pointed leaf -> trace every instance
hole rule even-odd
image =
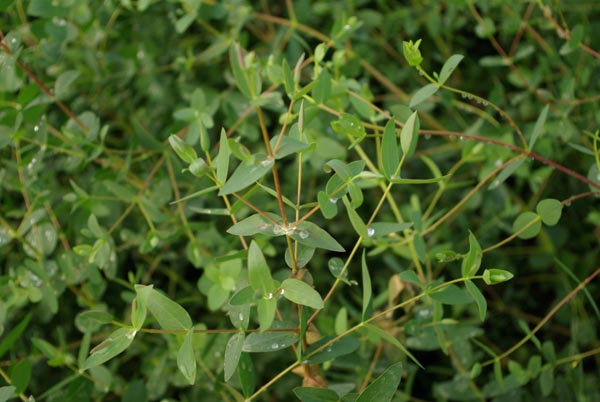
[[[254,214],[238,222],[229,228],[227,232],[233,235],[246,236],[251,236],[259,233],[264,235],[273,236],[277,236],[274,232],[274,224],[261,214]],[[268,213],[271,218],[276,221],[281,220],[276,215]]]
[[[323,229],[311,222],[304,221],[297,225],[296,230],[289,236],[293,239],[304,245],[315,248],[319,248],[334,251],[341,252],[345,251],[343,247],[327,232]]]
[[[342,113],[336,121],[331,122],[331,126],[335,132],[357,138],[361,139],[366,136],[366,132],[363,124],[359,118],[351,114],[346,113]]]
[[[234,43],[230,48],[229,53],[230,62],[237,87],[242,93],[242,94],[248,98],[252,98],[252,94],[248,78],[247,73],[243,67],[243,51],[238,43]]]
[[[186,310],[180,305],[166,296],[154,289],[151,289],[147,301],[147,308],[156,319],[161,327],[162,329],[183,330],[188,330],[193,326],[192,321]]]
[[[553,199],[544,199],[537,204],[536,209],[537,212],[540,216],[544,224],[549,226],[553,226],[557,224],[562,214],[562,205],[559,200]]]
[[[405,354],[416,364],[421,368],[424,369],[424,368],[421,364],[411,352],[395,337],[381,328],[377,326],[370,323],[365,323],[364,325],[367,330],[388,342],[397,348]]]
[[[254,332],[246,336],[243,345],[243,351],[251,353],[270,352],[278,351],[288,347],[294,344],[298,341],[298,336],[293,332]]]
[[[285,136],[279,141],[279,135],[275,135],[270,142],[272,148],[279,142],[279,147],[275,151],[275,159],[281,159],[289,155],[298,153],[310,147],[310,144],[305,143],[289,136]]]
[[[362,219],[351,205],[346,196],[343,197],[343,202],[346,208],[347,213],[351,224],[354,229],[358,235],[365,239],[369,237],[366,225]]]
[[[402,362],[398,362],[389,367],[374,381],[362,392],[356,402],[371,402],[375,401],[380,402],[388,402],[392,400],[400,383],[403,370],[402,366]]]
[[[126,350],[132,342],[135,336],[136,332],[134,329],[124,328],[120,328],[115,331],[104,341],[93,349],[92,353],[85,361],[80,370],[86,370],[102,364]]]
[[[450,284],[442,289],[434,292],[430,293],[431,298],[444,304],[454,305],[465,304],[472,302],[472,299],[469,294],[464,290],[453,284]]]
[[[394,176],[395,173],[400,161],[399,156],[394,119],[393,116],[388,122],[385,127],[381,145],[382,164],[384,175],[389,179]]]
[[[194,384],[196,377],[196,362],[193,347],[193,338],[194,332],[190,329],[187,333],[181,346],[177,354],[177,364],[179,369],[188,382],[192,385]]]
[[[224,129],[221,129],[220,140],[219,153],[218,153],[215,161],[216,169],[217,180],[221,183],[225,183],[227,179],[229,166],[230,156],[230,151],[229,147],[227,143],[227,137],[226,133]]]
[[[275,317],[276,310],[277,304],[277,300],[270,292],[266,298],[262,298],[258,300],[257,305],[257,313],[260,331],[265,331],[270,329]]]
[[[482,257],[483,255],[482,250],[477,240],[473,234],[469,230],[469,250],[462,262],[461,273],[464,278],[469,277],[475,275],[479,268],[481,264]]]
[[[318,292],[312,287],[306,283],[297,279],[289,278],[283,281],[281,285],[282,291],[282,295],[287,299],[297,304],[304,305],[316,309],[321,309],[324,307],[322,298]]]
[[[266,260],[260,248],[256,242],[252,241],[248,250],[248,279],[251,286],[254,290],[261,290],[264,296],[273,291],[273,280]]]
[[[430,83],[419,89],[412,97],[409,104],[409,108],[413,108],[421,103],[437,92],[439,88],[438,84]]]
[[[335,391],[331,389],[311,387],[296,387],[293,391],[298,398],[301,402],[337,402],[341,400],[338,395]]]
[[[256,371],[253,364],[251,357],[248,353],[242,353],[238,367],[238,372],[241,386],[244,397],[249,398],[252,393],[254,392],[256,384]]]
[[[455,54],[450,56],[444,64],[441,70],[439,75],[438,80],[439,85],[443,85],[449,78],[458,65],[464,57],[463,55]]]
[[[371,238],[380,238],[392,233],[396,233],[407,229],[413,226],[412,222],[397,223],[389,222],[373,222],[367,230]]]
[[[244,333],[240,332],[232,335],[228,342],[226,346],[224,358],[224,377],[225,381],[229,381],[238,366],[240,359],[245,338]]]
[[[135,285],[136,297],[132,305],[132,324],[135,330],[139,330],[143,326],[147,313],[147,302],[153,286],[147,286]]]
[[[492,182],[488,188],[489,191],[498,187],[515,172],[526,159],[525,158],[521,158],[512,162],[503,169],[498,175],[496,179]]]
[[[448,178],[449,174],[444,176],[436,177],[428,179],[408,179],[396,177],[393,178],[389,181],[395,184],[409,184],[413,185],[426,184],[431,184],[440,182]]]
[[[546,121],[549,109],[549,105],[546,105],[542,110],[536,122],[530,139],[529,147],[530,151],[534,146],[537,140],[542,133],[544,128],[544,125]]]
[[[363,292],[362,303],[362,320],[364,323],[370,314],[370,311],[372,307],[371,303],[372,291],[371,280],[369,272],[366,261],[366,251],[364,248],[363,251],[361,262]]]
[[[187,163],[190,164],[195,161],[198,157],[196,152],[191,146],[184,142],[181,138],[176,135],[170,135],[168,139],[171,146],[178,156],[181,159]]]
[[[401,148],[406,158],[410,157],[414,152],[416,148],[420,126],[419,118],[417,112],[414,112],[408,119],[402,129],[400,138]]]
[[[7,351],[11,350],[12,345],[21,337],[21,335],[27,327],[32,316],[30,311],[19,323],[6,334],[2,334],[2,338],[0,342],[0,359]]]
[[[331,219],[336,216],[338,211],[337,204],[337,200],[330,199],[324,191],[319,191],[317,196],[320,209],[321,212],[326,219]]]
[[[360,341],[356,338],[352,336],[345,336],[327,347],[306,359],[306,362],[310,364],[319,364],[354,352],[360,345]],[[309,355],[326,343],[330,341],[334,337],[326,337],[313,344],[305,351],[304,355],[307,356]]]
[[[465,285],[467,290],[472,297],[476,303],[478,308],[480,320],[483,322],[485,319],[487,311],[487,302],[485,298],[481,292],[475,284],[471,280],[466,280]]]
[[[219,196],[227,195],[244,189],[252,185],[266,174],[270,170],[274,163],[272,158],[267,157],[265,159],[253,162],[242,162],[223,186],[219,192]]]

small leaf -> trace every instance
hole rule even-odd
[[[294,393],[298,398],[301,402],[337,402],[341,400],[338,395],[335,391],[331,389],[311,387],[297,387],[293,389]]]
[[[294,78],[292,72],[286,59],[284,58],[282,62],[282,68],[283,80],[286,93],[290,99],[293,99],[296,91],[296,86],[294,82]]]
[[[307,221],[304,221],[299,224],[290,236],[293,239],[304,245],[315,248],[319,248],[334,251],[341,252],[345,251],[343,247],[326,231],[315,224]]]
[[[247,74],[247,72],[244,68],[243,63],[243,52],[238,42],[231,45],[229,52],[229,56],[230,62],[237,87],[241,91],[244,96],[248,98],[253,98],[252,93]]]
[[[504,282],[510,280],[515,276],[510,272],[505,270],[497,269],[486,269],[483,274],[483,278],[484,282],[488,285],[492,285]]]
[[[434,83],[430,83],[421,88],[416,92],[415,92],[410,101],[409,106],[411,108],[413,108],[429,98],[429,97],[433,95],[439,90],[439,86]]]
[[[498,187],[515,172],[526,159],[524,158],[520,158],[515,160],[506,166],[498,175],[496,179],[492,182],[488,188],[489,191]]]
[[[362,219],[351,205],[346,196],[343,197],[343,202],[346,208],[347,213],[351,224],[354,229],[358,235],[365,239],[369,238],[367,227]]]
[[[365,249],[364,248],[361,261],[362,281],[363,294],[362,301],[362,320],[364,323],[370,314],[370,311],[372,307],[371,303],[372,291],[371,279],[370,276],[366,261]]]
[[[469,230],[469,250],[462,262],[461,273],[464,278],[469,277],[475,275],[479,268],[481,264],[482,256],[483,255],[482,250],[477,240],[473,234]]]
[[[469,280],[465,280],[465,285],[467,290],[476,303],[479,313],[480,320],[483,322],[485,319],[487,311],[487,302],[485,298],[481,292],[473,282]]]
[[[538,235],[541,229],[542,224],[539,215],[533,212],[528,211],[520,214],[515,220],[513,224],[513,232],[515,233],[520,232],[518,237],[522,239],[529,239],[534,237]]]
[[[331,88],[331,83],[332,79],[330,74],[327,69],[323,69],[316,81],[316,85],[312,89],[312,94],[315,101],[319,104],[325,104],[330,96]]]
[[[419,125],[420,127],[419,118],[417,112],[414,112],[409,118],[402,129],[400,139],[401,144],[401,148],[406,158],[412,156],[416,147],[419,131]]]
[[[176,153],[180,159],[189,164],[193,163],[198,157],[196,152],[191,146],[184,142],[181,138],[176,135],[170,135],[168,139],[171,146]]]
[[[405,270],[399,274],[399,278],[403,281],[411,283],[419,286],[423,286],[417,274],[412,270]]]
[[[297,279],[289,278],[283,281],[281,285],[282,291],[282,295],[287,299],[295,303],[313,308],[314,309],[322,309],[324,306],[323,301],[319,293],[312,287],[306,283]]]
[[[274,224],[261,214],[254,214],[240,221],[229,228],[227,232],[233,235],[244,236],[252,236],[259,233],[264,235],[273,236],[277,236],[274,232]],[[279,218],[273,214],[267,214],[278,222]]]
[[[401,381],[402,373],[403,373],[402,362],[398,362],[389,367],[361,393],[356,402],[371,402],[375,401],[380,402],[388,402],[392,400]]]
[[[132,324],[135,330],[139,330],[143,326],[147,313],[147,301],[152,289],[152,286],[135,285],[136,297],[133,302],[132,307]]]
[[[441,70],[439,75],[438,80],[439,85],[444,85],[453,72],[464,57],[463,55],[455,54],[450,56],[444,64]]]
[[[120,328],[115,331],[104,341],[93,349],[92,353],[85,361],[80,370],[86,370],[100,365],[111,359],[126,350],[132,342],[135,336],[136,332],[134,329],[124,328]]]
[[[530,151],[534,146],[537,140],[543,131],[544,125],[546,121],[549,109],[549,105],[546,105],[542,110],[536,122],[530,139],[529,147]]]
[[[272,148],[279,142],[279,147],[275,151],[275,159],[281,159],[289,155],[299,153],[304,150],[310,147],[310,144],[305,143],[298,140],[289,136],[285,136],[279,141],[279,135],[275,135],[270,142]]]
[[[67,70],[60,74],[55,83],[54,94],[57,99],[64,99],[69,92],[69,88],[74,81],[80,76],[80,72],[76,70]]]
[[[338,211],[337,204],[337,200],[330,199],[324,191],[319,191],[317,197],[320,209],[321,212],[326,219],[331,219],[336,216]]]
[[[0,388],[0,402],[5,402],[18,396],[19,395],[15,393],[16,389],[14,386],[3,386],[1,387]]]
[[[12,345],[21,337],[21,335],[27,327],[32,316],[30,311],[19,323],[6,334],[2,334],[2,339],[0,342],[0,359],[7,351],[11,350]]]
[[[399,157],[395,126],[394,118],[392,117],[388,122],[385,127],[381,145],[382,161],[382,167],[386,178],[390,179],[395,173],[400,161]]]
[[[431,293],[429,295],[431,298],[444,304],[454,305],[465,304],[472,302],[472,299],[469,294],[464,290],[453,284],[450,284],[442,289]]]
[[[156,319],[161,327],[162,329],[181,330],[189,330],[193,325],[190,317],[186,310],[180,305],[161,293],[152,288],[148,295],[147,304],[148,309]]]
[[[379,238],[383,237],[392,233],[396,233],[407,229],[413,226],[412,222],[397,223],[389,222],[373,222],[367,230],[371,238]]]
[[[381,328],[377,326],[370,323],[365,323],[364,325],[366,329],[372,333],[388,342],[394,346],[405,354],[416,364],[421,368],[425,369],[412,353],[394,336]]]
[[[194,384],[196,377],[196,362],[193,347],[193,338],[194,332],[190,329],[187,333],[181,346],[177,354],[177,364],[180,371],[189,383],[190,385]]]
[[[554,387],[554,375],[553,368],[549,365],[545,365],[540,374],[539,380],[541,392],[544,397],[547,397],[551,394]]]
[[[570,37],[569,41],[563,44],[559,51],[560,55],[566,55],[572,52],[577,49],[581,44],[583,40],[584,36],[584,28],[582,24],[578,24],[570,31]]]
[[[229,166],[230,154],[230,150],[227,143],[227,138],[226,133],[224,129],[221,129],[220,140],[219,152],[215,160],[217,180],[221,183],[225,183],[227,178]]]
[[[306,246],[300,243],[299,242],[297,250],[296,261],[297,267],[303,267],[307,265],[314,255],[315,248]],[[286,248],[285,259],[286,263],[288,267],[293,268],[292,261],[290,257],[290,250]]]
[[[261,160],[252,162],[247,161],[241,163],[219,191],[219,196],[227,195],[244,189],[252,185],[266,174],[270,170],[274,163],[272,158],[267,157]]]
[[[293,332],[254,332],[246,336],[243,345],[243,351],[251,353],[270,352],[278,351],[291,346],[298,341],[298,336]]]
[[[545,225],[552,226],[556,225],[560,219],[562,212],[562,205],[559,200],[553,199],[544,199],[538,203],[536,207],[536,211],[539,215]]]
[[[249,398],[252,393],[254,392],[256,384],[256,371],[253,364],[251,357],[248,353],[242,353],[238,367],[238,372],[241,386],[244,397]]]
[[[391,183],[398,184],[409,184],[413,185],[426,184],[432,184],[437,183],[443,181],[449,177],[451,175],[446,175],[444,176],[436,177],[428,179],[407,179],[403,178],[395,177],[390,180]]]
[[[357,138],[361,139],[366,136],[366,132],[363,123],[355,116],[351,114],[346,113],[342,113],[336,121],[331,122],[331,126],[335,132]]]
[[[241,332],[233,335],[231,337],[228,341],[226,346],[224,358],[224,377],[225,381],[229,381],[238,366],[240,359],[245,338],[245,334]]]
[[[261,290],[264,297],[270,292],[274,292],[273,281],[269,268],[265,258],[260,248],[256,242],[252,241],[248,250],[248,279],[251,286],[254,290]]]
[[[306,362],[310,364],[319,364],[336,358],[345,355],[352,353],[360,347],[360,341],[356,338],[352,336],[345,336],[312,356],[306,359]],[[321,347],[327,342],[331,341],[332,337],[325,337],[308,347],[303,355],[307,356],[310,355],[313,351]]]
[[[260,331],[265,331],[271,328],[271,326],[273,323],[275,316],[277,304],[277,300],[272,293],[268,293],[264,299],[264,297],[258,300],[257,305],[257,312]]]

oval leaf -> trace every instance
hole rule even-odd
[[[238,365],[242,352],[242,348],[244,343],[245,337],[244,333],[239,333],[232,335],[226,346],[224,360],[224,377],[225,381],[229,381],[236,369]]]
[[[270,170],[274,163],[272,158],[267,157],[265,159],[253,162],[246,161],[241,163],[223,186],[219,192],[219,196],[227,195],[244,189],[252,185],[266,174]]]
[[[148,293],[147,304],[147,308],[156,319],[161,327],[162,329],[183,330],[189,330],[192,326],[192,321],[186,310],[181,306],[166,296],[154,289],[153,289]]]
[[[515,276],[510,272],[505,270],[497,269],[486,269],[483,274],[483,278],[484,282],[488,285],[492,285],[507,281],[513,278]]]
[[[455,54],[450,57],[447,60],[444,64],[440,72],[438,80],[439,85],[443,85],[448,79],[453,72],[464,57],[463,55]]]
[[[268,294],[268,293],[273,291],[273,282],[270,271],[264,256],[260,248],[256,242],[252,241],[248,250],[248,277],[251,287],[255,290],[262,290],[264,296]]]
[[[311,222],[305,221],[298,225],[294,231],[290,235],[291,238],[302,244],[315,248],[319,248],[334,251],[341,252],[345,251],[343,247],[327,232],[323,229]]]
[[[540,216],[544,224],[549,226],[553,226],[557,224],[562,214],[562,205],[559,200],[553,199],[544,199],[537,204],[536,209],[537,212]]]
[[[370,402],[374,401],[381,402],[387,402],[391,401],[400,383],[403,370],[402,367],[402,361],[394,364],[384,371],[381,376],[371,383],[360,395],[356,402]]]
[[[411,109],[418,105],[437,92],[439,88],[438,84],[431,83],[426,85],[418,90],[413,96],[410,101],[409,106]]]
[[[394,176],[400,160],[399,157],[395,126],[394,118],[392,117],[388,122],[385,127],[381,145],[382,168],[385,176],[389,179]]]
[[[270,352],[278,351],[288,347],[296,343],[299,337],[293,332],[270,332],[260,333],[256,332],[248,335],[245,339],[243,345],[243,351],[251,353]]]
[[[194,384],[196,376],[196,362],[193,347],[193,337],[194,333],[193,330],[189,330],[187,333],[183,343],[180,348],[177,355],[177,364],[179,369],[183,375],[190,384]]]
[[[357,338],[351,336],[347,336],[340,339],[307,359],[306,362],[310,364],[319,364],[353,352],[358,349],[360,342]],[[312,345],[305,351],[305,355],[309,355],[314,351],[332,339],[332,337],[324,337],[316,343]]]
[[[513,224],[513,230],[515,233],[520,232],[518,237],[522,239],[529,239],[537,236],[540,231],[542,223],[537,214],[533,212],[527,211],[528,212],[521,213],[516,219]]]
[[[400,140],[401,144],[401,148],[406,157],[410,157],[414,152],[416,145],[420,126],[419,119],[417,112],[413,112],[413,114],[409,117],[401,131],[401,135]]]
[[[281,286],[282,290],[282,295],[287,299],[295,303],[313,308],[314,309],[322,309],[324,305],[321,296],[316,290],[306,283],[297,279],[289,278],[282,282]]]
[[[126,350],[132,342],[135,336],[136,332],[134,329],[124,328],[120,328],[115,331],[103,342],[93,349],[92,353],[85,361],[80,370],[86,370],[104,363]]]

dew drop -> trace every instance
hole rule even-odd
[[[137,332],[138,331],[134,330],[129,332],[126,334],[126,336],[128,339],[133,339],[135,336]]]
[[[273,294],[272,293],[268,293],[267,295],[267,299],[273,299]]]
[[[273,343],[271,346],[272,349],[278,349],[279,347],[280,346],[276,343]]]
[[[264,167],[269,166],[273,164],[273,159],[271,158],[267,158],[263,160],[259,163]]]
[[[307,231],[303,230],[300,230],[298,234],[301,239],[303,239],[303,240],[308,238],[309,237],[309,233]]]
[[[497,179],[493,181],[492,186],[493,187],[495,188],[496,187],[500,185],[500,181]]]
[[[464,141],[465,137],[464,139],[464,136],[460,136],[459,139],[460,141]]]
[[[284,228],[280,225],[274,225],[273,227],[273,231],[275,235],[279,236],[285,234]]]
[[[367,235],[372,238],[375,233],[375,229],[371,227],[370,226],[367,230]]]
[[[329,201],[330,203],[335,204],[337,203],[338,199],[336,198],[330,198]]]
[[[281,289],[280,294],[283,295],[285,291],[284,289]]]
[[[487,107],[489,104],[487,101],[483,100],[481,102],[482,106]]]
[[[349,31],[351,28],[352,27],[348,24],[347,23],[344,27],[345,32],[346,31]]]
[[[564,206],[566,207],[570,207],[571,205],[571,201],[566,201],[568,202],[565,202]]]
[[[429,134],[428,134],[424,136],[425,140],[430,140],[431,139],[431,135]]]
[[[238,316],[239,321],[243,321],[244,319],[244,315],[241,313],[239,313]]]
[[[13,37],[11,40],[11,43],[15,44],[17,41],[17,39]]]
[[[332,352],[332,348],[330,347],[328,347],[325,351],[328,353]]]
[[[34,127],[34,132],[38,132],[40,128],[38,127],[40,126],[36,125]]]
[[[501,159],[497,159],[494,163],[496,167],[500,167],[502,164],[503,163]]]

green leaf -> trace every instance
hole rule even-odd
[[[541,229],[542,224],[539,215],[531,211],[527,211],[520,214],[515,220],[513,224],[513,232],[515,233],[520,232],[518,237],[522,239],[529,239],[534,237],[538,235]]]
[[[245,333],[240,332],[231,336],[227,343],[225,351],[224,360],[224,380],[229,382],[229,380],[235,372],[240,360],[242,354],[242,350],[245,339]]]
[[[341,400],[338,395],[335,391],[331,389],[311,387],[297,387],[293,389],[294,394],[298,397],[301,402],[336,402]]]
[[[390,182],[394,183],[395,184],[409,184],[413,185],[426,184],[431,184],[440,182],[450,177],[450,175],[446,175],[444,176],[436,177],[428,179],[408,179],[396,177],[391,179]]]
[[[351,114],[346,113],[342,113],[339,117],[337,121],[332,121],[331,126],[335,132],[342,134],[348,135],[355,138],[361,139],[366,136],[366,132],[363,124],[358,117]]]
[[[181,346],[177,354],[177,364],[180,371],[189,383],[190,385],[194,384],[196,377],[196,363],[193,345],[193,338],[194,332],[191,328],[187,333]]]
[[[400,160],[399,157],[394,118],[392,117],[387,123],[384,130],[381,146],[382,160],[382,166],[384,175],[389,179],[394,176]]]
[[[30,360],[25,359],[16,363],[10,367],[9,371],[9,375],[11,380],[11,384],[16,387],[15,392],[19,394],[25,391],[29,384],[31,379],[32,368],[32,364]]]
[[[409,118],[402,129],[400,138],[401,148],[406,158],[411,157],[415,150],[418,138],[420,124],[419,119],[417,112],[414,112]]]
[[[488,285],[493,285],[507,281],[513,278],[515,276],[510,272],[505,270],[497,269],[486,269],[483,274],[483,278],[484,282]]]
[[[362,320],[364,323],[370,314],[370,311],[372,307],[371,303],[372,291],[371,279],[366,261],[366,251],[364,248],[361,261],[362,281],[363,294],[362,299]]]
[[[548,397],[551,394],[554,387],[554,374],[552,366],[546,364],[541,371],[539,379],[540,389],[544,397]]]
[[[261,214],[254,214],[240,221],[229,228],[227,232],[233,235],[250,236],[257,234],[261,234],[271,236],[277,236],[274,232],[274,224]],[[273,214],[268,213],[269,216],[278,222],[280,218]]]
[[[416,66],[420,65],[423,60],[423,58],[419,49],[420,44],[422,39],[418,39],[414,44],[412,40],[407,41],[403,41],[403,53],[405,58],[410,66]]]
[[[584,36],[584,28],[582,24],[578,24],[571,30],[570,35],[570,40],[563,44],[559,51],[560,55],[566,55],[578,49],[582,43]]]
[[[295,303],[313,308],[314,309],[322,309],[324,306],[323,301],[319,293],[312,287],[306,283],[297,279],[289,278],[283,281],[281,285],[282,291],[282,295],[287,299]]]
[[[294,80],[292,72],[286,59],[284,57],[282,64],[283,81],[286,93],[290,99],[294,98],[296,90],[296,86]]]
[[[300,243],[299,243],[297,248],[297,252],[296,259],[297,267],[303,267],[307,265],[314,255],[315,248],[306,246]],[[286,248],[285,259],[287,266],[293,269],[293,265],[290,256],[290,250]]]
[[[370,238],[379,238],[383,237],[392,233],[396,233],[407,229],[413,226],[412,222],[397,223],[389,222],[374,222],[367,229]]]
[[[234,306],[239,306],[252,303],[255,301],[255,293],[254,289],[250,286],[246,286],[234,293],[230,299],[229,303]]]
[[[471,280],[466,280],[465,285],[467,290],[476,303],[479,313],[480,320],[483,322],[485,319],[487,311],[487,302],[485,298],[481,292],[475,284]]]
[[[546,105],[542,110],[536,122],[533,130],[531,136],[529,144],[529,150],[532,150],[537,140],[543,131],[544,125],[546,121],[549,109],[549,105]]]
[[[248,353],[242,353],[238,367],[238,372],[243,394],[247,399],[254,391],[256,383],[256,369],[255,369],[250,356]]]
[[[429,295],[431,298],[444,304],[455,305],[471,303],[473,301],[468,292],[464,290],[453,284],[450,284],[442,289],[431,293]]]
[[[229,52],[229,57],[235,81],[238,88],[246,98],[252,99],[253,95],[250,86],[248,77],[247,72],[244,68],[243,63],[243,51],[238,42],[231,45]]]
[[[19,323],[6,334],[3,334],[2,339],[0,343],[0,358],[9,350],[10,350],[15,341],[19,339],[24,331],[27,327],[32,316],[30,311]]]
[[[148,295],[147,302],[147,308],[155,318],[159,324],[161,328],[172,330],[189,330],[193,325],[190,316],[184,308],[166,296],[152,288]]]
[[[320,209],[321,212],[326,219],[331,219],[336,216],[338,211],[337,204],[337,200],[330,199],[324,191],[319,191],[317,197]]]
[[[277,300],[272,293],[269,293],[262,298],[258,300],[257,305],[257,312],[260,331],[264,331],[270,329],[275,317],[276,310],[277,304]]]
[[[147,305],[148,299],[152,290],[152,286],[135,285],[136,297],[132,304],[132,324],[135,330],[139,330],[143,325],[146,318],[147,312]]]
[[[482,257],[483,255],[482,250],[477,240],[473,234],[469,230],[469,250],[467,254],[462,261],[461,272],[463,278],[470,277],[476,274],[481,264]]]
[[[61,73],[55,82],[54,90],[54,94],[57,99],[64,99],[69,92],[69,87],[79,76],[81,72],[74,70],[68,70]]]
[[[115,331],[104,341],[93,349],[91,354],[85,361],[81,369],[85,371],[89,369],[100,365],[106,362],[126,350],[132,342],[135,336],[136,332],[134,329],[124,328],[120,328]]]
[[[377,326],[370,323],[364,323],[364,327],[370,332],[378,337],[383,339],[391,344],[408,356],[410,359],[422,369],[426,369],[422,365],[416,358],[396,337]]]
[[[399,278],[403,281],[411,283],[419,286],[421,288],[422,284],[417,274],[412,270],[405,270],[399,274]]]
[[[228,173],[230,156],[230,150],[228,146],[226,132],[223,128],[221,131],[220,138],[219,151],[215,159],[216,171],[217,179],[221,184],[226,182],[227,177]]]
[[[442,68],[439,75],[438,80],[439,85],[444,85],[453,72],[465,56],[458,54],[454,54],[447,59]]]
[[[356,338],[352,336],[345,336],[313,355],[305,359],[308,364],[318,364],[335,359],[335,358],[353,353],[360,345],[360,341]],[[324,337],[306,349],[304,356],[308,356],[323,345],[331,340],[334,337]]]
[[[401,381],[403,370],[402,362],[399,362],[392,365],[385,370],[382,375],[372,382],[360,395],[356,402],[371,402],[375,401],[380,402],[388,402],[392,400]]]
[[[15,393],[16,389],[14,386],[3,386],[1,387],[0,388],[0,402],[5,402],[18,396],[19,395]]]
[[[298,341],[298,336],[293,332],[254,332],[246,336],[243,345],[243,351],[251,353],[272,352],[278,351],[291,346]]]
[[[439,86],[435,83],[431,83],[426,85],[421,88],[416,92],[415,92],[410,101],[409,106],[411,108],[413,108],[429,98],[429,97],[433,95],[439,90]]]
[[[538,203],[536,207],[536,211],[539,215],[545,225],[552,226],[556,225],[559,221],[561,217],[562,213],[562,206],[561,202],[555,199],[544,199]]]
[[[498,175],[496,179],[492,182],[488,188],[489,191],[498,187],[516,171],[527,158],[520,158],[515,160],[509,164],[504,168],[502,170]]]
[[[250,286],[255,290],[261,290],[263,293],[263,297],[267,296],[269,293],[274,291],[272,276],[265,258],[260,248],[256,242],[252,241],[250,244],[248,251],[248,278]]]
[[[252,162],[247,161],[240,164],[231,176],[225,183],[219,192],[219,196],[227,195],[244,189],[252,185],[266,174],[270,170],[274,163],[272,158],[267,157],[261,160]]]
[[[347,213],[351,224],[354,229],[358,235],[365,239],[369,237],[366,225],[362,219],[358,214],[350,203],[347,197],[345,195],[342,200],[346,208]]]
[[[304,221],[297,225],[296,229],[289,235],[292,239],[297,241],[302,244],[311,247],[324,249],[332,251],[341,252],[345,251],[343,247],[326,231],[310,221]]]
[[[312,89],[312,95],[315,101],[319,104],[325,104],[329,98],[331,90],[331,83],[332,79],[330,74],[327,69],[323,69],[316,81],[316,85]]]
[[[281,159],[287,156],[292,154],[296,154],[310,147],[310,144],[305,143],[298,140],[289,136],[285,136],[279,141],[279,137],[279,135],[275,135],[270,141],[271,147],[274,147],[279,142],[279,147],[275,151],[275,159]]]
[[[184,142],[181,138],[176,135],[170,135],[168,139],[171,146],[176,153],[180,159],[189,164],[193,163],[198,157],[196,152],[191,146]]]

